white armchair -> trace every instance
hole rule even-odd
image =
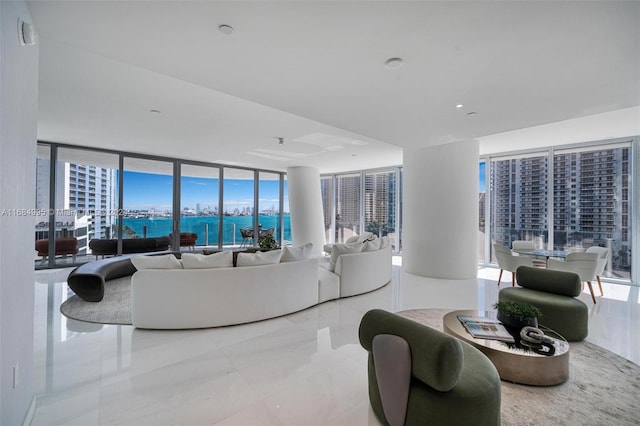
[[[605,247],[594,246],[587,248],[586,253],[598,253],[599,257],[598,258],[598,266],[596,270],[596,279],[598,283],[601,294],[603,296],[603,290],[601,282],[601,278],[600,278],[603,273],[607,263],[609,259],[609,249]]]
[[[564,261],[551,258],[547,261],[547,269],[549,269],[575,273],[579,275],[582,282],[587,282],[594,305],[596,301],[591,281],[595,279],[599,255],[598,253],[570,253]]]
[[[533,264],[538,267],[546,267],[546,258],[539,258],[538,256],[534,256],[529,253],[533,252],[536,248],[535,243],[529,240],[514,240],[512,243],[512,248],[513,252],[523,255],[531,257]]]
[[[498,282],[498,286],[500,285],[502,274],[504,270],[506,270],[512,273],[512,286],[515,286],[516,281],[515,274],[518,267],[523,266],[529,266],[533,267],[533,263],[531,258],[527,256],[519,256],[515,254],[507,247],[498,243],[494,243],[494,251],[500,270]]]

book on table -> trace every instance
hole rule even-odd
[[[515,342],[514,338],[508,331],[502,323],[496,319],[478,316],[457,315],[458,319],[469,333],[475,338],[478,338],[494,340],[499,340],[507,342]]]

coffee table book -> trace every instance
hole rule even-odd
[[[498,340],[508,342],[515,343],[515,339],[501,323],[497,320],[492,318],[475,316],[461,315],[457,315],[458,319],[468,332],[475,338],[494,340]]]

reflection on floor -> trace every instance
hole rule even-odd
[[[358,344],[357,331],[361,316],[369,309],[380,308],[395,311],[417,308],[490,309],[497,298],[497,269],[481,268],[477,280],[447,281],[406,275],[396,264],[391,284],[371,293],[322,304],[292,315],[251,324],[213,329],[177,331],[154,331],[134,329],[129,326],[104,326],[69,320],[59,314],[59,305],[70,295],[65,280],[70,268],[36,272],[35,383],[37,402],[33,425],[163,424],[280,425],[357,425],[378,424],[369,407],[366,380],[366,353]],[[594,306],[586,292],[580,297],[590,308],[590,327],[588,340],[640,364],[640,303],[638,287],[604,283],[604,294]],[[502,287],[512,286],[508,276]],[[393,258],[399,266],[401,258]]]

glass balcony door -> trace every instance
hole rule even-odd
[[[229,168],[224,167],[223,195],[222,222],[222,246],[232,248],[238,248],[242,246],[257,244],[257,239],[260,229],[260,224],[256,224],[255,215],[255,171]],[[249,239],[247,236],[249,232],[253,236]]]
[[[137,246],[143,242],[124,242],[125,239],[158,238],[165,237],[169,239],[174,229],[173,222],[173,163],[142,158],[125,157],[123,171],[121,176],[123,189],[122,236],[124,253],[131,252],[130,246]],[[155,251],[154,247],[145,247],[144,251]]]
[[[219,244],[219,196],[220,168],[186,164],[182,164],[180,182],[180,251],[193,250],[197,247],[202,248],[217,248]]]

